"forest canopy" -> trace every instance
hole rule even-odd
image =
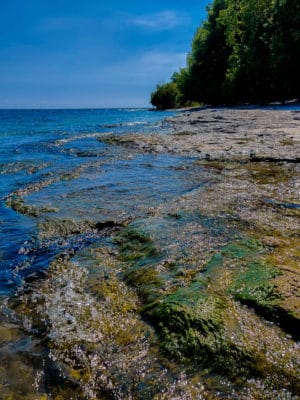
[[[208,9],[207,19],[196,31],[187,60],[186,67],[173,74],[169,83],[157,85],[156,89],[151,95],[151,102],[156,108],[161,109],[189,106],[196,102],[215,105],[222,104],[257,103],[263,104],[273,101],[283,101],[300,97],[300,0],[214,0],[212,4]]]

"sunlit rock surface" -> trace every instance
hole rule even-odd
[[[5,400],[126,399],[202,399],[206,400],[225,399],[300,399],[299,319],[300,315],[299,184],[299,112],[293,111],[208,109],[182,115],[168,120],[173,129],[169,134],[132,133],[120,135],[108,134],[88,136],[79,135],[74,140],[94,140],[93,146],[71,150],[72,139],[62,139],[54,144],[60,151],[78,151],[82,164],[47,177],[43,176],[11,193],[5,200],[7,209],[30,218],[36,228],[35,237],[18,248],[22,263],[15,267],[15,275],[24,271],[18,290],[11,298],[3,296],[0,312],[0,398]],[[50,166],[27,164],[25,169],[33,174]],[[19,163],[9,169],[25,168]]]

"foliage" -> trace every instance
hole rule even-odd
[[[168,109],[171,104],[175,107],[187,105],[194,101],[210,104],[255,103],[265,103],[270,101],[291,99],[300,97],[300,81],[299,77],[300,65],[300,4],[298,0],[214,0],[208,11],[207,19],[197,30],[193,39],[190,53],[187,59],[187,66],[174,74],[171,79],[171,83],[158,86],[156,91],[152,95],[152,104],[159,108],[166,108],[162,102],[167,98],[173,98],[168,103]]]
[[[158,85],[157,84],[156,91],[151,94],[151,103],[158,109],[168,109],[175,108],[177,104],[176,103],[176,99],[179,94],[179,92],[177,86],[175,82],[172,82],[164,84]]]

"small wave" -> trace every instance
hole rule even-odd
[[[149,123],[146,121],[132,121],[130,122],[119,123],[103,124],[99,125],[100,128],[110,129],[113,128],[125,127],[129,127],[137,125],[145,125]]]
[[[129,112],[133,112],[146,111],[146,108],[125,108],[127,109],[123,109],[122,111]]]
[[[130,122],[121,124],[121,126],[128,126],[143,125],[148,123],[145,121],[132,121],[134,122]]]
[[[99,136],[99,133],[94,133],[90,134],[84,134],[75,136],[68,138],[60,139],[56,141],[55,140],[55,145],[59,146],[62,145],[66,144],[79,139],[83,139],[97,137]]]

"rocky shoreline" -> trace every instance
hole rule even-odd
[[[206,188],[190,193],[161,208],[160,213],[189,212],[196,209],[204,215],[212,217],[229,216],[238,221],[239,229],[256,238],[266,250],[261,261],[275,268],[277,272],[266,280],[258,281],[256,287],[251,287],[252,283],[246,282],[238,289],[248,295],[235,295],[239,301],[252,307],[261,315],[281,324],[282,328],[299,340],[300,302],[300,252],[299,245],[300,223],[299,179],[300,141],[300,111],[260,109],[209,108],[196,111],[189,111],[165,120],[171,126],[171,132],[166,135],[147,135],[134,134],[123,136],[108,135],[99,139],[109,144],[120,145],[134,152],[179,154],[194,157],[194,163],[204,167],[212,173],[209,179],[210,183]],[[266,290],[265,299],[260,298],[260,292],[270,285],[274,288],[270,292]],[[252,274],[259,276],[259,270]],[[249,295],[249,291],[257,294]],[[273,298],[269,303],[268,297]]]
[[[175,117],[167,118],[165,122],[171,126],[172,130],[171,135],[161,135],[157,134],[146,136],[138,134],[133,134],[120,137],[109,134],[99,139],[109,143],[120,144],[127,147],[154,153],[168,152],[174,154],[181,154],[197,156],[202,159],[225,161],[269,161],[278,162],[282,161],[298,163],[300,159],[300,134],[299,130],[300,118],[298,111],[289,111],[261,109],[235,109],[222,108],[218,109],[204,109],[200,111],[193,111],[185,112]]]
[[[206,109],[185,112],[163,122],[169,127],[169,134],[101,134],[98,140],[106,144],[108,150],[129,162],[149,153],[153,156],[142,160],[143,166],[157,175],[156,158],[170,157],[163,170],[180,170],[185,180],[192,180],[184,192],[161,200],[159,204],[136,206],[140,194],[130,199],[135,206],[130,210],[127,203],[121,219],[111,217],[105,221],[89,221],[83,207],[80,220],[62,219],[55,203],[48,209],[35,207],[29,193],[42,185],[15,194],[5,203],[14,210],[37,220],[39,240],[45,244],[58,240],[70,245],[72,238],[93,234],[98,238],[88,246],[65,252],[51,261],[48,271],[30,278],[9,303],[15,317],[40,350],[34,353],[42,366],[44,353],[53,377],[47,391],[59,400],[72,397],[80,399],[211,400],[228,399],[251,400],[300,399],[300,371],[299,339],[300,325],[300,208],[299,193],[300,115],[298,111],[286,111],[254,109]],[[24,399],[20,389],[14,399]],[[88,196],[99,201],[91,191]],[[5,334],[10,334],[11,329],[6,327]],[[43,394],[38,399],[49,398]]]

